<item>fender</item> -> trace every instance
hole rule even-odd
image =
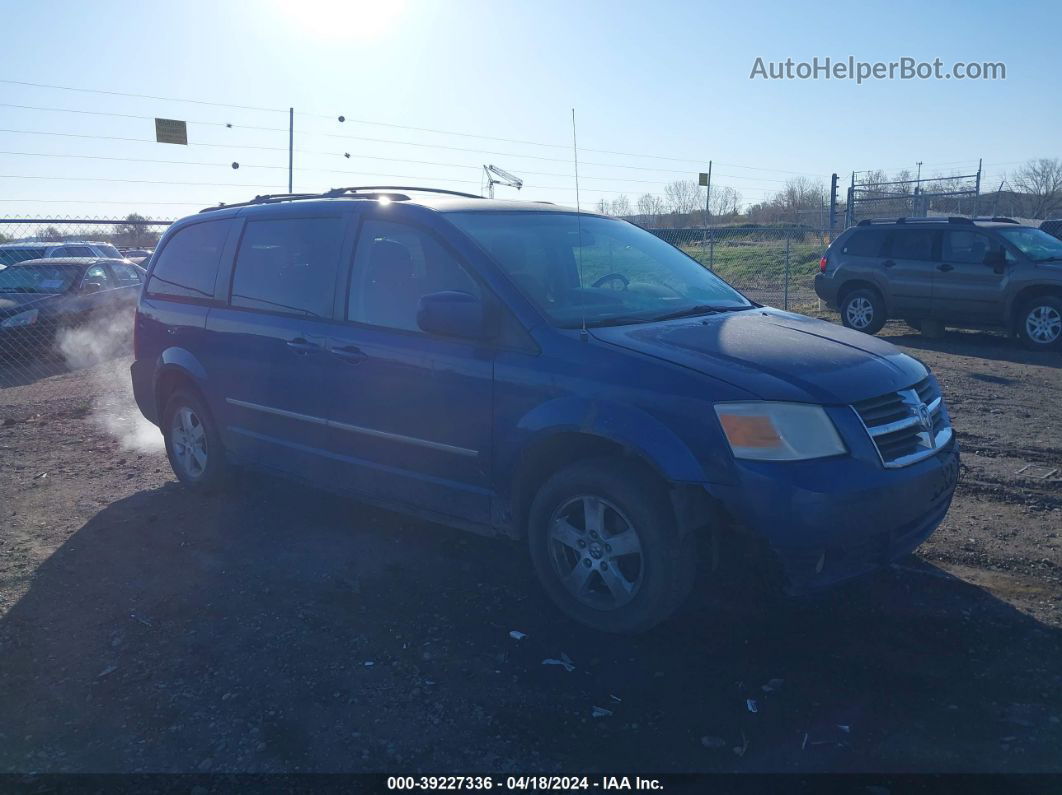
[[[572,432],[593,436],[615,443],[637,455],[657,471],[663,479],[672,482],[702,482],[706,479],[703,467],[684,442],[671,430],[647,412],[630,405],[611,401],[574,396],[566,396],[537,405],[516,423],[515,438],[498,441],[498,470],[502,483],[507,485],[515,474],[524,453],[556,434]]]
[[[161,353],[155,371],[153,390],[158,402],[159,384],[168,377],[174,374],[179,374],[191,380],[200,390],[204,394],[208,393],[206,389],[207,376],[205,369],[196,357],[187,349],[175,346],[166,349]],[[164,406],[158,405],[158,412],[157,416],[161,418]]]

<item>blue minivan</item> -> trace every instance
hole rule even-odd
[[[548,595],[569,617],[606,632],[642,632],[670,615],[692,588],[700,554],[703,567],[759,571],[791,593],[812,591],[866,573],[911,552],[938,526],[948,510],[958,474],[958,451],[939,385],[923,364],[878,338],[750,301],[680,250],[628,222],[544,203],[499,201],[439,190],[385,187],[261,197],[245,204],[209,209],[173,224],[154,251],[136,314],[132,382],[140,411],[162,429],[173,472],[189,488],[217,488],[235,467],[264,469],[441,523],[528,542],[532,563]]]

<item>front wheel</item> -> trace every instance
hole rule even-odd
[[[1036,298],[1024,305],[1018,319],[1018,332],[1026,347],[1035,350],[1050,350],[1062,347],[1062,299],[1049,295]]]
[[[869,334],[876,334],[883,326],[887,318],[884,303],[879,293],[871,289],[857,289],[847,293],[841,303],[840,310],[843,324],[849,328]]]
[[[697,564],[693,535],[679,536],[667,496],[655,476],[629,464],[608,459],[598,459],[574,464],[556,473],[541,487],[532,504],[529,517],[529,539],[531,555],[537,574],[550,598],[570,617],[599,631],[622,633],[646,631],[668,617],[689,594]]]

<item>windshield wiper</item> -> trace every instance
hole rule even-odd
[[[658,321],[703,315],[735,311],[739,311],[751,308],[751,306],[724,306],[701,304],[653,317],[652,321]]]

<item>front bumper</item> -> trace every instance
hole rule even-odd
[[[957,446],[952,442],[930,458],[900,470],[885,470],[879,464],[847,456],[817,461],[787,463],[741,462],[739,485],[712,489],[738,526],[766,548],[769,560],[782,576],[782,588],[793,595],[822,589],[881,568],[915,550],[936,528],[947,514],[958,478],[959,458]]]

